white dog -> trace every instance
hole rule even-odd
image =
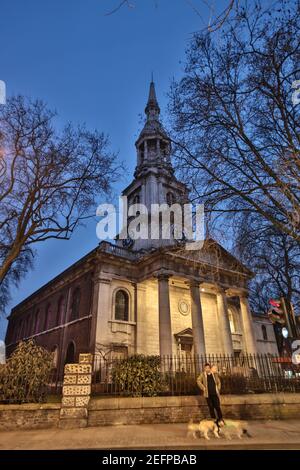
[[[241,439],[243,435],[248,435],[246,436],[251,437],[247,429],[249,424],[245,421],[237,420],[230,420],[226,419],[225,421],[223,420],[219,421],[219,428],[220,434],[223,434],[225,438],[229,439],[230,440],[234,435]]]
[[[188,424],[188,434],[187,432],[188,438],[191,434],[195,439],[196,437],[196,433],[199,432],[205,439],[210,440],[209,435],[208,437],[209,432],[213,433],[216,438],[219,438],[218,427],[216,423],[213,419],[206,419],[202,420],[198,423],[193,423],[193,420],[190,420]]]

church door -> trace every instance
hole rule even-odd
[[[192,373],[194,367],[193,366],[193,344],[189,343],[181,343],[181,354],[185,372],[190,373]]]

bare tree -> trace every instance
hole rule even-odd
[[[274,4],[273,12],[263,10],[260,2],[250,9],[241,7],[235,21],[224,24],[221,35],[217,36],[206,33],[195,34],[187,54],[184,77],[172,86],[170,94],[170,110],[174,132],[173,139],[177,146],[175,156],[178,168],[191,186],[195,199],[204,202],[208,213],[229,216],[231,225],[241,212],[259,214],[281,233],[287,234],[300,243],[300,146],[299,123],[300,107],[292,102],[293,84],[300,72],[300,5],[298,0],[280,0]]]
[[[200,6],[196,5],[195,1],[189,0],[185,0],[191,7],[197,15],[201,18],[203,18],[200,7],[203,9],[203,5],[204,6],[208,7],[209,11],[209,19],[207,29],[210,32],[214,32],[218,30],[222,27],[225,22],[230,16],[230,15],[236,6],[237,8],[239,4],[239,0],[228,0],[228,3],[225,9],[220,13],[216,15],[215,13],[216,7],[216,2],[207,0],[200,0]]]
[[[9,100],[7,105],[0,108],[0,285],[3,304],[8,299],[10,282],[17,283],[29,267],[34,253],[33,248],[34,244],[53,238],[67,240],[79,224],[86,218],[95,213],[97,199],[110,191],[111,185],[118,177],[119,169],[115,156],[109,151],[107,138],[100,132],[90,132],[83,127],[76,129],[69,125],[59,132],[54,129],[54,114],[40,101],[31,101],[19,96]]]
[[[247,214],[243,213],[236,229],[236,235],[235,252],[238,256],[256,275],[250,284],[250,298],[253,311],[266,313],[270,307],[268,302],[270,298],[277,298],[284,297],[294,305],[296,311],[300,310],[300,244],[287,235],[276,231],[273,226],[256,214]]]
[[[107,13],[106,14],[107,16],[115,13],[119,10],[124,6],[126,6],[128,8],[134,8],[135,4],[131,2],[128,0],[123,0],[119,1],[114,8]]]
[[[210,32],[214,32],[221,28],[227,19],[228,19],[236,6],[237,8],[241,0],[228,0],[228,4],[223,11],[217,14],[215,13],[216,9],[216,2],[213,0],[201,0],[197,2],[194,0],[182,0],[187,3],[198,16],[203,20],[203,10],[208,10],[209,16],[209,20],[206,29]],[[113,8],[106,13],[106,17],[117,12],[124,7],[131,9],[135,8],[136,2],[131,1],[127,0],[120,0]],[[153,0],[153,3],[157,8],[159,4],[159,0]]]

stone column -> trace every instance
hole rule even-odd
[[[94,353],[95,352],[96,340],[97,321],[98,313],[99,295],[100,283],[99,272],[96,272],[93,278],[93,285],[92,298],[91,309],[90,309],[92,317],[91,322],[90,334],[89,347],[90,351]]]
[[[98,343],[106,344],[107,341],[108,329],[107,330],[108,321],[111,320],[112,311],[111,298],[111,279],[102,277],[103,273],[100,273],[97,280],[98,286],[97,317],[95,339],[95,344],[96,348]]]
[[[246,351],[249,354],[253,354],[257,353],[256,341],[254,334],[253,326],[252,321],[253,323],[250,307],[248,301],[247,295],[243,293],[239,295],[240,305],[242,322],[243,328],[243,340]]]
[[[229,319],[226,295],[225,291],[222,288],[218,287],[216,288],[217,304],[218,315],[219,337],[221,340],[223,348],[223,353],[227,355],[233,355],[233,345]]]
[[[147,334],[146,327],[146,317],[145,319],[146,311],[146,286],[138,283],[135,290],[136,296],[136,314],[135,318],[136,324],[136,353],[141,354],[147,354],[147,344],[145,344],[145,335]]]
[[[202,310],[201,304],[200,293],[200,283],[196,281],[189,282],[190,287],[191,299],[191,305],[192,325],[193,333],[194,355],[205,355],[205,345],[204,330]]]
[[[170,307],[169,288],[169,275],[164,273],[157,276],[158,280],[158,286],[159,308],[159,334],[160,356],[172,356],[172,340],[171,317]]]
[[[140,192],[140,203],[145,205],[146,203],[145,185],[145,182],[143,179]]]
[[[160,139],[157,139],[156,142],[156,148],[157,156],[160,156]]]

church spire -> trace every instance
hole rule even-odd
[[[145,114],[147,115],[147,120],[158,120],[159,118],[160,110],[156,96],[155,85],[153,80],[153,76],[152,74],[152,79],[150,83],[150,86],[148,100],[145,110]]]
[[[136,203],[144,204],[147,208],[149,214],[151,214],[152,204],[166,204],[170,205],[174,202],[181,204],[188,201],[186,186],[178,181],[175,176],[171,161],[171,141],[159,119],[160,111],[156,94],[153,76],[150,85],[148,99],[145,109],[146,117],[144,125],[135,144],[137,155],[137,163],[134,174],[134,179],[130,185],[121,193],[128,198],[128,207],[133,207]],[[165,246],[174,245],[174,235],[170,234],[170,240],[165,240],[161,238],[155,239],[151,238],[135,240],[131,245],[127,244],[132,249],[136,251],[141,249],[145,250]],[[130,215],[127,218],[127,226],[131,223]],[[148,233],[152,232],[149,225]],[[163,233],[160,227],[159,233]],[[122,240],[117,241],[121,244]]]
[[[173,174],[173,170],[170,159],[171,145],[170,140],[159,119],[160,109],[157,100],[153,76],[150,85],[148,100],[145,108],[145,112],[147,117],[143,128],[135,144],[137,151],[137,164],[135,172],[135,177],[151,170],[155,172],[159,171],[164,172],[170,176]]]

